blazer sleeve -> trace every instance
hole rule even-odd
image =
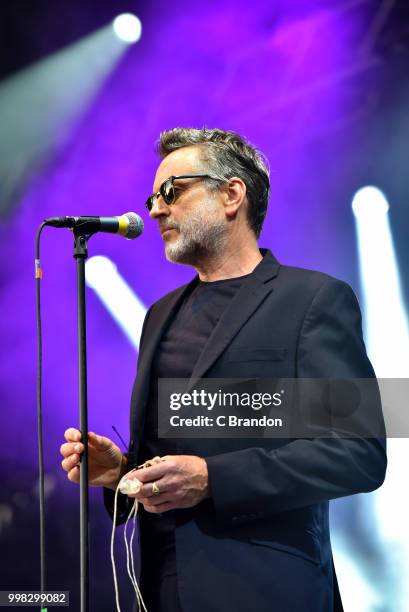
[[[236,525],[263,518],[275,513],[287,511],[356,493],[372,491],[379,487],[385,479],[386,463],[385,438],[356,436],[352,437],[320,437],[293,440],[277,449],[254,447],[206,458],[210,488],[217,519],[223,524]],[[349,285],[331,278],[324,283],[316,293],[305,315],[300,331],[297,354],[297,376],[304,378],[373,378],[375,374],[366,353],[362,337],[360,309],[355,295]],[[383,422],[380,402],[375,401],[370,408],[375,413],[373,417]]]
[[[134,502],[134,498],[130,498],[126,495],[119,492],[118,495],[118,503],[116,525],[123,524],[126,520]],[[103,487],[103,497],[105,508],[113,521],[115,493],[114,490]],[[148,320],[152,309],[152,305],[146,313],[141,334],[139,350],[139,355],[141,354]],[[124,453],[128,460],[129,471],[137,466],[129,462],[130,453]]]

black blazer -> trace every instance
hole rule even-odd
[[[322,438],[289,440],[277,439],[192,439],[179,441],[179,454],[195,454],[206,458],[212,497],[190,509],[176,511],[176,548],[178,589],[184,612],[247,612],[254,609],[261,612],[341,612],[342,608],[332,558],[329,529],[329,499],[377,489],[384,481],[386,466],[385,439],[360,437],[347,439]],[[281,265],[269,251],[262,250],[263,260],[244,282],[219,321],[194,368],[191,381],[201,377],[227,378],[244,377],[266,378],[321,377],[368,378],[375,377],[362,338],[360,309],[352,289],[345,283],[322,273]],[[167,324],[196,280],[192,282],[165,296],[149,309],[143,325],[137,375],[132,393],[129,458],[132,467],[137,465],[148,397],[150,368],[155,350]],[[128,508],[127,499],[122,495],[118,524],[125,519]],[[106,506],[112,517],[113,491],[104,490]],[[380,411],[375,401],[372,411]]]

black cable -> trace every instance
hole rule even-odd
[[[117,429],[113,424],[112,427],[113,431],[117,434],[118,437],[121,441],[126,451],[128,449],[127,445]]]
[[[36,305],[37,327],[37,412],[38,434],[39,466],[39,498],[40,520],[40,561],[41,593],[45,592],[46,588],[46,567],[45,544],[45,505],[44,482],[44,463],[43,440],[42,413],[42,337],[40,292],[42,273],[40,262],[40,241],[41,233],[47,222],[43,222],[39,227],[36,238],[35,272],[36,286]],[[42,611],[47,608],[41,608]]]

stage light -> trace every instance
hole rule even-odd
[[[100,256],[96,256],[87,260],[85,268],[87,285],[93,289],[136,349],[138,350],[141,331],[143,322],[146,312],[146,308],[119,273],[114,263],[106,257]]]
[[[367,186],[357,191],[352,201],[352,208],[356,217],[365,216],[371,217],[374,215],[385,215],[389,209],[389,205],[383,192],[374,186]]]
[[[365,322],[365,333],[369,353],[378,377],[387,377],[394,378],[409,376],[409,328],[400,283],[398,268],[388,216],[389,205],[384,194],[374,186],[367,186],[357,192],[351,202],[356,221],[361,281],[364,296]]]
[[[125,13],[116,17],[113,22],[113,28],[115,33],[118,38],[127,43],[131,44],[136,42],[140,40],[142,31],[142,26],[141,22],[138,17],[130,13]]]
[[[399,397],[397,381],[386,381],[382,383],[382,378],[395,379],[409,378],[409,325],[400,283],[399,272],[388,215],[389,205],[384,194],[377,187],[369,186],[358,191],[353,198],[352,207],[355,215],[361,279],[364,301],[365,339],[369,355],[378,378],[384,408],[391,414],[391,406],[397,403]],[[408,462],[407,438],[389,438],[387,446],[388,454],[388,468],[385,481],[381,488],[375,492],[373,503],[377,528],[375,540],[384,551],[385,559],[393,549],[395,559],[399,559],[399,573],[390,574],[389,592],[383,589],[384,607],[393,599],[394,609],[404,610],[409,597],[409,582],[400,582],[400,577],[409,574],[409,537],[407,527],[407,518],[409,511],[409,496],[402,484],[406,477],[406,466]],[[404,415],[406,406],[404,400],[397,408]],[[385,392],[388,388],[397,389],[388,396]],[[367,512],[366,522],[370,519]]]
[[[110,23],[100,29],[2,81],[0,85],[0,160],[0,183],[1,187],[0,212],[4,215],[8,208],[16,204],[25,187],[30,185],[32,175],[41,176],[41,170],[48,168],[50,163],[75,132],[83,117],[94,103],[106,80],[114,71],[117,64],[128,48],[115,36]]]

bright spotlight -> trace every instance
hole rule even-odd
[[[141,22],[138,17],[130,13],[125,13],[116,17],[113,22],[113,28],[115,33],[118,38],[127,43],[131,44],[136,42],[140,40],[142,31],[142,26]]]
[[[356,217],[361,216],[369,216],[385,214],[389,211],[389,205],[383,192],[374,186],[366,186],[357,191],[352,201],[352,208]]]
[[[0,85],[0,201],[1,217],[11,207],[15,205],[31,184],[31,177],[37,174],[46,176],[48,164],[65,147],[67,142],[76,131],[83,116],[95,102],[98,94],[126,51],[128,47],[115,36],[110,23],[85,37],[33,64],[2,81]],[[38,188],[32,187],[31,196],[38,197]]]
[[[383,406],[391,409],[396,403],[396,391],[388,391],[397,388],[397,381],[392,380],[390,385],[386,386],[382,379],[407,379],[409,375],[409,325],[400,282],[399,268],[388,214],[389,205],[384,194],[374,186],[365,186],[355,194],[352,202],[357,234],[361,281],[364,296],[366,325],[365,336],[369,355],[379,381]],[[388,470],[385,483],[374,495],[374,506],[378,529],[378,536],[382,545],[387,551],[393,549],[400,560],[399,571],[402,576],[407,575],[409,570],[409,537],[407,529],[407,518],[409,510],[409,495],[402,488],[402,483],[406,476],[406,466],[408,462],[407,440],[388,438]],[[409,598],[409,584],[403,581],[400,589],[394,589],[394,609],[404,610]],[[398,407],[403,410],[407,406],[403,403]]]
[[[138,349],[142,326],[146,312],[146,308],[119,273],[114,263],[106,257],[100,256],[96,256],[87,260],[85,268],[87,285],[94,290],[135,348]]]
[[[359,190],[353,198],[352,207],[355,215],[360,265],[361,281],[365,300],[366,332],[368,351],[378,378],[392,378],[407,377],[409,373],[409,327],[400,283],[399,272],[388,216],[389,205],[384,194],[374,186],[366,186]]]

